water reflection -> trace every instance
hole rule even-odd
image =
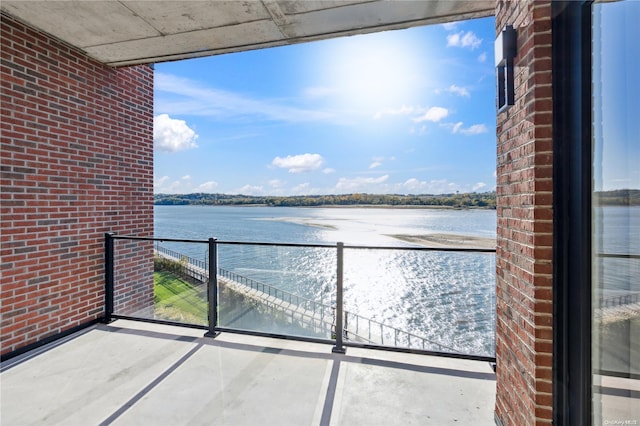
[[[493,254],[346,248],[344,252],[344,308],[353,321],[367,319],[423,337],[434,343],[465,353],[493,355],[495,314],[495,258]],[[219,267],[320,303],[335,306],[336,264],[336,248],[295,247],[240,245],[226,245],[222,243],[219,250]],[[375,330],[378,339],[384,337],[388,343],[396,338],[388,334],[396,332],[383,327],[382,331]]]

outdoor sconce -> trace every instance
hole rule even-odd
[[[516,32],[512,25],[507,25],[500,33],[495,41],[495,63],[497,75],[497,85],[498,111],[505,109],[514,104],[515,99],[514,92],[514,59],[516,55]]]

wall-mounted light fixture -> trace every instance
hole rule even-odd
[[[515,100],[514,89],[514,59],[516,55],[516,32],[512,25],[507,25],[500,33],[495,41],[495,62],[497,77],[497,85],[498,111],[505,109],[514,104]]]

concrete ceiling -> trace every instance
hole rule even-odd
[[[83,51],[89,56],[110,66],[119,66],[175,60],[262,48],[364,33],[489,16],[494,14],[495,0],[414,0],[410,1],[352,0],[311,0],[299,1],[277,0],[229,1],[135,1],[123,0],[73,1],[1,0],[2,11]]]

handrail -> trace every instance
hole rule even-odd
[[[608,308],[626,305],[636,303],[640,303],[640,292],[633,292],[631,293],[606,297],[604,295],[599,297],[599,308]],[[595,257],[606,259],[627,259],[640,260],[640,254],[628,253],[596,253]]]
[[[306,306],[309,304],[314,307],[311,310],[316,311],[316,305],[323,309],[331,309],[333,308],[320,302],[315,301],[258,281],[253,279],[222,268],[218,268],[218,274],[222,277],[256,290],[266,294],[270,297],[272,296],[281,300],[290,304],[309,310]],[[280,293],[281,297],[278,296]]]
[[[156,244],[155,249],[156,251],[161,252],[178,261],[180,261],[183,259],[187,260],[187,264],[193,265],[206,271],[208,267],[207,263],[201,260],[185,255],[184,254],[167,248],[160,245],[161,244]]]
[[[482,253],[496,253],[496,248],[478,248],[456,247],[433,247],[411,246],[377,246],[355,245],[348,245],[344,244],[344,249],[363,249],[386,250],[423,251],[433,251],[440,252],[444,251],[451,252]],[[233,245],[268,246],[285,247],[297,247],[320,248],[336,248],[336,244],[318,244],[296,243],[260,242],[232,241],[216,240],[216,244]],[[116,239],[149,241],[164,242],[191,243],[208,244],[207,240],[176,239],[168,238],[142,237],[127,235],[112,234],[110,238]]]
[[[161,253],[166,257],[179,263],[184,269],[190,273],[190,276],[204,283],[208,280],[208,265],[204,262],[190,257],[178,252],[156,244],[155,249],[156,252]]]
[[[636,254],[630,253],[626,254],[622,253],[597,253],[596,256],[602,258],[610,258],[631,259],[640,259],[640,254]]]
[[[626,305],[636,303],[640,303],[640,292],[632,293],[604,298],[604,297],[600,298],[600,306],[606,308]]]

